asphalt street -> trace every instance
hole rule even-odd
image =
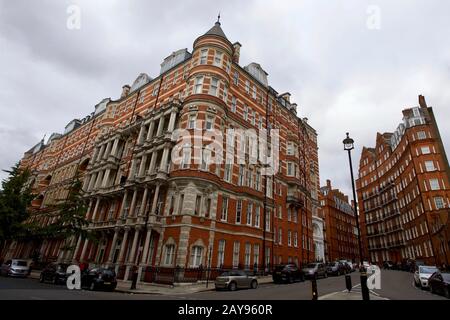
[[[43,284],[35,279],[23,279],[0,277],[0,300],[127,300],[164,300],[168,299],[175,300],[311,300],[311,281],[288,284],[276,284],[270,283],[261,285],[255,290],[239,290],[235,292],[221,291],[209,291],[190,294],[163,295],[151,294],[133,294],[117,292],[109,292],[81,290],[69,290],[63,285]],[[382,271],[381,275],[381,289],[372,291],[372,293],[388,299],[397,300],[447,300],[443,297],[432,294],[428,291],[414,287],[412,274],[399,271]],[[343,275],[339,277],[331,277],[317,280],[319,297],[335,292],[345,290],[345,279]],[[359,285],[359,274],[355,272],[351,274],[354,291],[360,292]]]

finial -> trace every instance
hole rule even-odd
[[[220,12],[219,10],[218,18],[217,22],[215,22],[220,24],[220,20],[221,16],[220,17]]]

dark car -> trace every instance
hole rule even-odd
[[[351,272],[349,271],[348,271],[345,265],[339,262],[332,262],[327,264],[327,273],[331,275],[335,275],[339,276],[348,272]]]
[[[273,272],[272,277],[274,282],[277,283],[283,282],[292,283],[296,281],[304,281],[305,277],[303,271],[300,269],[294,264],[287,264],[285,265],[280,265],[276,266]]]
[[[450,273],[445,272],[436,272],[429,278],[428,283],[428,285],[430,289],[431,293],[433,293],[443,295],[447,298],[450,299]]]
[[[303,268],[303,271],[305,275],[305,278],[313,279],[317,279],[320,277],[327,278],[328,276],[326,268],[324,263],[310,263]]]
[[[48,265],[41,271],[40,278],[40,282],[42,283],[48,281],[53,283],[54,284],[61,284],[66,283],[67,277],[67,269],[69,265],[68,264],[58,263],[52,263]]]
[[[86,271],[82,273],[81,278],[81,288],[87,288],[90,290],[100,290],[102,289],[112,291],[117,287],[117,281],[115,271],[111,269],[98,267],[100,268],[93,268]]]
[[[389,270],[393,270],[395,267],[394,263],[392,261],[388,260],[389,261],[384,261],[383,264],[383,268]]]

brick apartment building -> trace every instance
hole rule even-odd
[[[394,133],[377,134],[375,149],[364,147],[361,155],[357,188],[361,218],[363,243],[365,244],[365,256],[373,262],[381,263],[386,260],[397,262],[407,258],[424,260],[427,264],[449,264],[449,220],[450,176],[449,165],[432,108],[428,107],[423,96],[419,96],[419,106],[403,110],[403,121]]]
[[[319,199],[320,204],[319,215],[324,218],[325,250],[325,257],[326,261],[333,261],[343,259],[354,261],[359,261],[358,242],[356,228],[356,221],[353,207],[349,203],[348,196],[343,194],[339,189],[332,188],[331,181],[327,180],[327,185],[320,188]]]
[[[125,85],[118,100],[105,99],[95,106],[95,112],[83,119],[70,121],[63,134],[53,134],[46,143],[41,142],[24,154],[21,165],[31,169],[33,190],[37,195],[32,204],[31,219],[45,223],[41,214],[47,206],[67,196],[67,186],[76,173],[81,174],[88,208],[89,231],[98,235],[98,242],[80,238],[5,243],[2,255],[27,257],[38,251],[42,260],[71,261],[122,267],[127,280],[131,266],[153,266],[174,267],[221,266],[247,268],[269,266],[290,262],[300,263],[314,260],[312,217],[317,216],[319,181],[317,135],[306,119],[297,117],[297,104],[290,102],[290,93],[280,94],[268,85],[267,74],[256,62],[241,68],[239,64],[241,44],[229,42],[218,21],[212,28],[194,41],[192,54],[186,48],[175,52],[162,61],[160,75],[154,78],[142,73],[131,86]],[[178,128],[196,137],[214,130],[224,133],[228,129],[253,129],[257,132],[266,132],[265,137],[271,142],[273,130],[279,130],[279,144],[271,147],[279,150],[279,171],[274,176],[261,174],[266,167],[261,163],[210,163],[204,160],[217,155],[204,137],[198,148],[187,142],[178,149],[182,162],[172,161],[173,152],[180,141],[172,134]],[[251,155],[247,138],[235,148],[242,148],[247,158]],[[235,160],[235,155],[225,151],[222,158]]]

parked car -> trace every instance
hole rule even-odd
[[[322,277],[327,278],[327,271],[325,265],[322,263],[310,263],[304,268],[303,269],[304,275],[305,273],[305,278],[312,278],[317,279],[318,277]]]
[[[117,284],[116,274],[115,274],[114,270],[105,268],[98,267],[100,268],[93,268],[86,271],[82,273],[81,278],[81,288],[89,288],[89,290],[94,290],[103,289],[107,290],[112,291],[116,288]]]
[[[393,270],[394,268],[395,267],[393,262],[389,260],[388,261],[384,261],[383,264],[383,268],[389,270]]]
[[[295,281],[304,281],[305,277],[303,271],[294,264],[288,264],[286,265],[282,265],[276,266],[272,275],[273,280],[275,283],[282,282],[292,283]]]
[[[347,272],[347,268],[340,262],[332,262],[327,264],[327,271],[328,275],[332,275],[341,276],[339,275],[344,274]]]
[[[450,299],[450,273],[446,272],[441,272],[437,271],[429,278],[428,283],[431,293],[434,293],[443,295],[448,299]]]
[[[30,274],[30,270],[28,261],[23,259],[10,259],[1,265],[0,271],[0,275],[10,276],[17,277],[26,277]]]
[[[418,266],[413,276],[415,285],[422,288],[423,289],[428,288],[428,283],[430,276],[439,270],[434,266],[430,266],[420,265],[422,266]]]
[[[59,284],[66,283],[67,277],[67,269],[69,265],[68,264],[58,263],[52,263],[48,265],[41,271],[40,278],[39,278],[41,283],[48,281],[52,282],[54,284]]]
[[[233,270],[227,271],[222,273],[221,275],[216,278],[215,282],[215,286],[216,290],[225,289],[232,291],[243,288],[247,288],[256,289],[258,285],[257,277],[248,275],[248,274],[241,270]]]

